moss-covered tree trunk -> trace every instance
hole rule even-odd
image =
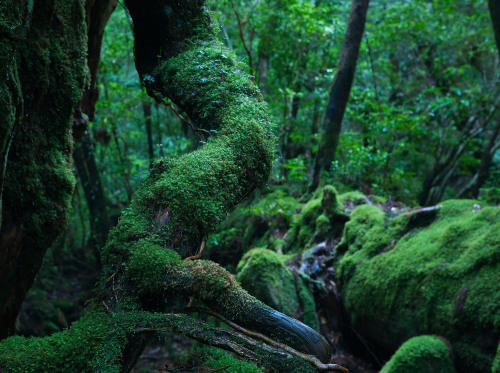
[[[68,220],[71,200],[75,182],[70,161],[72,142],[70,131],[72,112],[80,98],[86,75],[85,53],[86,43],[83,0],[56,0],[16,1],[3,2],[1,25],[1,56],[2,82],[1,100],[2,130],[1,137],[3,174],[2,217],[0,236],[0,339],[13,334],[19,308],[37,273],[47,249],[62,232]]]

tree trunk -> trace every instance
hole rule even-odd
[[[100,59],[102,42],[105,27],[109,19],[117,4],[117,0],[86,0],[85,8],[88,39],[87,62],[89,70],[90,80],[89,84],[83,93],[82,98],[75,112],[73,127],[73,136],[75,140],[79,140],[84,134],[87,128],[88,121],[94,121],[95,109],[95,105],[98,99],[99,95],[97,84],[97,73]]]
[[[11,33],[2,34],[1,56],[10,55],[9,64],[2,63],[2,76],[12,75],[12,87],[6,94],[14,98],[9,106],[11,114],[15,117],[15,129],[7,159],[2,200],[2,224],[0,232],[0,339],[15,333],[15,322],[20,306],[40,267],[46,250],[64,230],[68,221],[75,181],[71,166],[72,141],[70,132],[72,112],[79,101],[86,77],[85,55],[86,41],[83,0],[41,0],[29,3],[16,0],[1,5],[7,9],[6,15],[14,17],[11,24],[21,25]],[[21,92],[24,105],[22,118],[16,111],[16,92]],[[15,69],[17,69],[20,84],[17,85]],[[17,51],[13,52],[13,47],[9,42],[16,43]],[[20,30],[26,30],[23,36]]]
[[[87,131],[88,121],[94,121],[95,111],[95,105],[99,96],[97,84],[97,73],[100,59],[102,42],[105,26],[117,4],[117,0],[87,0],[85,5],[88,41],[87,63],[89,68],[90,84],[84,91],[80,102],[74,113],[73,124],[73,136],[77,142],[73,154],[74,164],[83,188],[90,214],[91,236],[91,245],[94,249],[97,261],[99,261],[99,249],[103,247],[111,224],[106,204],[106,200],[95,158],[95,145]]]
[[[74,164],[84,191],[85,198],[90,212],[91,242],[96,254],[96,259],[99,260],[99,250],[104,246],[111,224],[107,208],[106,199],[95,159],[95,149],[90,136],[86,133],[75,146],[73,154]]]
[[[152,117],[151,107],[149,103],[145,102],[143,102],[142,107],[143,105],[143,109],[145,124],[146,131],[148,146],[148,153],[149,161],[150,169],[154,160],[153,140],[152,137]]]
[[[329,170],[334,159],[338,144],[342,121],[349,97],[355,73],[356,65],[363,33],[365,26],[369,0],[353,0],[350,13],[346,32],[341,52],[339,64],[330,94],[322,128],[318,150],[316,155],[313,178],[310,188],[313,192],[318,186],[320,181],[320,176],[321,170]]]
[[[497,48],[500,57],[500,0],[488,0],[488,4],[490,13],[490,17],[492,22]]]

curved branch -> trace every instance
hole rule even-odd
[[[185,112],[196,126],[213,134],[204,144],[195,151],[177,158],[159,161],[153,165],[150,176],[142,183],[130,208],[125,212],[116,228],[110,233],[108,243],[102,254],[105,271],[103,279],[113,276],[113,281],[103,282],[101,297],[112,312],[129,304],[147,309],[155,309],[171,294],[196,296],[210,308],[228,319],[245,327],[267,335],[304,353],[316,355],[323,363],[330,360],[330,346],[318,333],[296,320],[273,310],[246,293],[236,282],[233,276],[216,264],[208,261],[184,261],[179,258],[192,256],[206,238],[225,217],[229,210],[253,190],[267,182],[275,152],[275,139],[261,93],[233,54],[217,41],[204,0],[181,2],[169,0],[152,0],[146,8],[141,0],[126,0],[134,26],[136,66],[149,94],[159,102],[169,99]]]

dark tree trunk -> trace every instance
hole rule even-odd
[[[99,170],[95,161],[95,147],[89,135],[86,134],[81,138],[79,143],[75,144],[73,155],[74,163],[76,169],[82,186],[90,214],[91,238],[91,246],[94,248],[97,260],[99,260],[98,250],[104,246],[108,232],[111,226],[106,200],[99,174]]]
[[[490,13],[490,17],[492,22],[494,32],[497,48],[500,57],[500,0],[488,0],[488,4]]]
[[[268,78],[267,78],[269,66],[269,56],[262,52],[259,54],[258,69],[258,85],[264,97],[268,94]]]
[[[152,137],[152,115],[151,106],[149,103],[143,102],[143,110],[145,122],[148,146],[148,153],[149,161],[150,169],[154,160],[153,140]]]
[[[321,170],[329,170],[334,159],[338,144],[342,121],[349,97],[355,73],[356,65],[363,33],[365,26],[369,0],[353,0],[350,13],[346,32],[341,52],[339,64],[329,98],[329,102],[326,110],[317,154],[316,155],[313,178],[310,188],[310,190],[314,190],[319,186]]]
[[[117,0],[86,0],[85,8],[88,39],[87,64],[88,64],[90,79],[89,86],[85,89],[81,100],[75,112],[73,127],[73,138],[78,141],[85,132],[87,128],[88,121],[94,121],[95,109],[95,105],[98,99],[99,95],[97,84],[97,73],[100,59],[102,42],[105,27],[109,19],[117,4]]]
[[[102,42],[105,26],[117,4],[117,0],[87,0],[85,4],[88,41],[87,61],[89,70],[90,80],[89,86],[84,90],[82,98],[78,106],[75,110],[73,124],[73,136],[77,142],[73,154],[74,164],[83,188],[90,214],[91,236],[90,244],[94,249],[96,258],[99,262],[99,249],[103,247],[109,230],[111,226],[103,188],[95,158],[95,143],[87,132],[88,121],[94,121],[95,111],[95,105],[98,99],[99,93],[97,85],[97,73],[100,59]]]
[[[494,129],[482,154],[481,162],[478,170],[476,179],[473,185],[471,192],[471,196],[474,198],[478,198],[480,189],[484,184],[488,178],[489,174],[489,171],[492,161],[494,155],[499,146],[498,141],[498,137],[500,133],[500,119],[499,119],[495,128]]]
[[[11,34],[2,34],[0,56],[10,53],[9,63],[1,65],[3,75],[12,74],[10,94],[12,98],[11,113],[20,107],[15,105],[18,92],[22,94],[24,109],[22,117],[15,113],[15,132],[12,139],[5,170],[4,189],[2,197],[2,224],[0,232],[0,339],[15,333],[15,321],[22,302],[33,283],[47,249],[64,230],[68,221],[75,181],[71,166],[72,141],[70,132],[72,112],[79,101],[86,77],[85,55],[86,43],[83,0],[41,0],[33,2],[20,2],[16,0],[7,2],[0,6],[6,8],[6,15],[14,17],[21,15],[20,19],[13,18],[10,24],[22,26]],[[14,52],[9,40],[18,48]],[[21,29],[26,30],[25,36],[21,34]],[[16,84],[18,75],[20,84]]]

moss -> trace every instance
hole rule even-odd
[[[220,227],[215,233],[210,235],[207,244],[207,248],[209,252],[209,257],[227,268],[232,268],[233,264],[239,262],[244,253],[254,247],[263,247],[280,252],[286,244],[284,237],[290,227],[292,218],[300,206],[298,201],[279,188],[270,188],[255,196],[254,200],[240,205],[231,213],[229,218]]]
[[[367,198],[364,194],[358,191],[350,191],[352,192],[347,192],[340,195],[339,196],[339,200],[344,206],[346,202],[351,202],[356,205],[359,205],[366,204]]]
[[[305,204],[300,214],[294,221],[288,235],[289,236],[288,247],[290,252],[299,252],[311,247],[313,244],[335,236],[339,235],[348,216],[344,208],[338,198],[336,190],[331,186],[327,185],[321,190],[314,193],[312,199]]]
[[[454,345],[461,343],[466,346],[479,346],[476,350],[470,352],[474,358],[465,357],[462,350],[457,351],[457,361],[469,369],[480,372],[490,370],[496,347],[490,341],[498,341],[500,334],[500,289],[497,275],[500,271],[500,239],[498,233],[500,226],[500,208],[481,206],[475,201],[444,201],[442,208],[434,213],[434,219],[415,220],[410,212],[391,219],[376,207],[363,205],[357,208],[351,215],[351,221],[346,225],[344,239],[347,250],[338,263],[339,283],[345,295],[345,301],[354,325],[388,351],[392,351],[407,338],[425,333],[441,334]],[[470,366],[473,359],[476,363]]]
[[[96,312],[89,312],[69,329],[44,338],[11,337],[0,344],[0,366],[10,373],[81,371],[97,371],[116,372],[120,371],[121,350],[125,344],[125,334],[123,329],[119,328],[109,315]]]
[[[499,342],[496,354],[492,368],[492,373],[499,373],[500,371],[500,342]]]
[[[444,341],[434,336],[425,335],[412,338],[405,342],[395,353],[382,369],[379,373],[429,373],[433,372],[446,373],[455,373],[450,350]]]
[[[302,319],[305,324],[316,330],[318,329],[318,323],[314,300],[311,293],[300,277],[295,277],[283,263],[283,256],[273,251],[260,248],[255,248],[246,253],[238,265],[237,270],[237,279],[246,290],[251,294],[271,307],[291,317],[296,317],[303,312]]]
[[[227,352],[217,348],[201,345],[195,345],[193,349],[188,353],[190,354],[181,360],[186,360],[189,365],[196,365],[200,371],[204,369],[212,371],[217,369],[224,370],[236,373],[261,373],[262,371],[254,365],[237,359]]]
[[[155,70],[142,76],[150,94],[160,100],[167,97],[189,114],[190,120],[203,130],[206,137],[203,145],[195,151],[180,157],[170,159],[160,167],[156,167],[152,175],[137,191],[133,209],[153,225],[158,219],[158,211],[163,210],[164,222],[155,227],[166,246],[179,252],[182,256],[191,255],[203,239],[225,219],[229,210],[256,188],[266,184],[274,155],[274,137],[272,133],[272,126],[267,114],[267,108],[258,89],[232,52],[210,36],[211,31],[196,40],[199,34],[195,34],[178,54],[162,60]],[[135,28],[140,33],[140,26],[134,18]],[[189,23],[196,24],[196,19],[189,19]],[[200,17],[207,17],[202,11]]]
[[[0,282],[7,285],[2,287],[0,297],[4,301],[0,310],[2,333],[12,333],[16,315],[23,299],[41,265],[46,250],[64,230],[68,222],[75,181],[71,164],[72,146],[71,127],[73,110],[81,96],[86,77],[86,51],[87,47],[84,4],[84,0],[44,0],[35,2],[16,2],[10,10],[18,15],[24,29],[20,32],[16,21],[7,35],[16,43],[15,53],[11,50],[9,54],[15,61],[9,60],[6,67],[9,80],[6,84],[12,96],[9,101],[4,94],[0,101],[6,99],[0,110],[5,112],[5,105],[10,113],[8,122],[15,118],[15,131],[10,145],[3,184],[2,209],[2,231],[4,242],[3,249],[10,253],[4,257],[11,258],[0,275]],[[23,95],[22,100],[17,96],[20,91]],[[10,128],[2,128],[5,134]],[[10,305],[3,309],[5,303]]]

